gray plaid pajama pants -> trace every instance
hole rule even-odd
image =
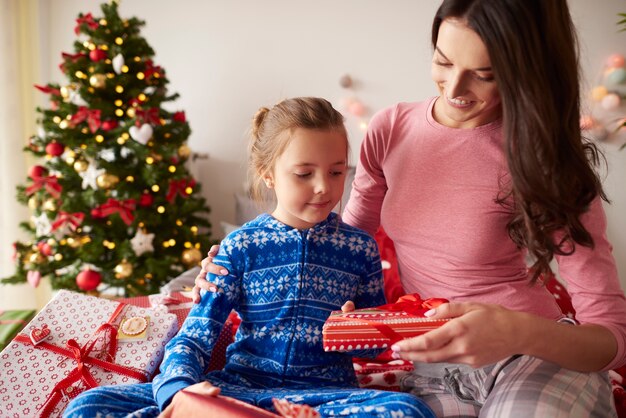
[[[607,373],[582,373],[564,369],[557,365],[531,356],[515,356],[483,368],[473,369],[465,365],[445,364],[424,364],[416,363],[416,370],[403,378],[401,382],[402,389],[419,397],[433,409],[437,417],[477,418],[616,418],[612,389]]]

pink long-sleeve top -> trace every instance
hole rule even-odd
[[[431,116],[435,97],[428,101],[419,103],[401,103],[381,111],[372,119],[362,147],[350,198],[343,215],[344,222],[374,233],[380,224],[393,241],[397,252],[401,282],[407,293],[417,292],[423,297],[442,297],[454,301],[476,301],[499,304],[511,309],[528,312],[556,320],[564,317],[552,295],[541,285],[530,286],[524,251],[517,248],[508,236],[506,225],[511,216],[510,210],[495,201],[509,177],[503,147],[502,125],[499,121],[471,129],[456,129],[441,125]],[[617,356],[604,368],[608,370],[626,363],[626,300],[620,285],[611,246],[606,237],[606,217],[600,199],[596,199],[583,217],[583,223],[593,236],[596,247],[592,249],[578,245],[573,255],[556,257],[561,278],[565,280],[580,322],[603,325],[615,335],[618,347]]]

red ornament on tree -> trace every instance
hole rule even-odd
[[[52,247],[46,242],[42,241],[37,244],[37,247],[41,254],[45,256],[49,256],[52,255]]]
[[[96,289],[101,282],[102,281],[102,277],[100,273],[90,269],[87,269],[80,272],[76,277],[76,281],[77,285],[80,289],[84,291],[88,291]]]
[[[118,127],[118,122],[115,120],[106,120],[102,122],[101,127],[102,130],[107,131],[114,129]]]
[[[89,56],[92,61],[97,62],[99,61],[107,58],[107,53],[103,50],[99,49],[95,49],[90,51]]]
[[[154,199],[152,195],[148,193],[143,193],[145,194],[142,194],[139,200],[139,205],[145,207],[151,206],[153,203]]]
[[[57,142],[49,142],[51,143],[47,144],[45,150],[47,154],[54,157],[55,156],[60,156],[64,151],[65,146]]]
[[[174,121],[179,122],[183,122],[183,124],[186,120],[185,112],[183,111],[177,111],[179,112],[175,112],[172,118]]]
[[[35,179],[40,178],[46,175],[47,175],[48,171],[45,167],[38,165],[36,165],[31,167],[28,173],[28,174],[31,179]]]

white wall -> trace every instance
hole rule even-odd
[[[193,131],[189,144],[193,151],[210,154],[210,159],[199,163],[194,168],[212,211],[211,219],[216,237],[220,236],[219,221],[234,221],[234,192],[241,190],[245,177],[246,132],[250,118],[260,105],[272,104],[281,98],[302,95],[323,96],[336,103],[348,95],[337,81],[346,72],[357,81],[356,95],[374,111],[398,101],[420,100],[435,93],[430,78],[430,55],[429,34],[431,21],[439,0],[318,0],[314,1],[296,0],[121,0],[121,16],[136,16],[148,22],[142,33],[156,51],[156,62],[165,69],[171,82],[170,89],[182,95],[174,107],[185,110]],[[569,0],[580,33],[585,73],[595,80],[606,57],[613,52],[626,53],[626,33],[616,33],[617,12],[626,12],[624,0]],[[45,10],[43,26],[49,54],[44,55],[42,83],[51,80],[62,83],[66,81],[58,69],[61,51],[72,51],[74,20],[79,12],[92,12],[99,16],[99,0],[53,0],[40,3]],[[615,145],[607,145],[606,150],[611,168],[605,185],[614,203],[607,210],[610,225],[609,236],[613,242],[624,289],[626,284],[626,190],[623,185],[626,169],[626,150],[617,153]],[[355,117],[348,119],[354,162],[362,134]]]

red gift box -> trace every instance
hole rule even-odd
[[[404,295],[395,303],[380,306],[376,308],[360,309],[345,313],[338,311],[333,311],[322,328],[324,351],[350,351],[354,350],[386,348],[399,340],[423,334],[437,328],[446,323],[450,319],[430,319],[424,316],[424,312],[449,301],[439,298],[433,298],[422,300],[418,294]]]
[[[203,418],[207,416],[226,418],[320,418],[320,414],[311,407],[303,404],[295,404],[283,399],[272,398],[273,405],[277,412],[276,414],[231,397],[210,395],[208,391],[211,386],[204,382],[186,388],[178,392],[173,398],[171,403],[161,414],[158,418]]]
[[[114,301],[61,290],[56,295],[14,340],[0,354],[0,417],[59,417],[69,401],[83,391],[96,386],[115,384],[146,382],[151,378],[161,361],[165,345],[177,331],[176,316],[150,309],[143,309]],[[124,328],[124,323],[131,325],[142,325],[138,331],[132,327]],[[118,339],[118,334],[129,334],[131,339]]]

